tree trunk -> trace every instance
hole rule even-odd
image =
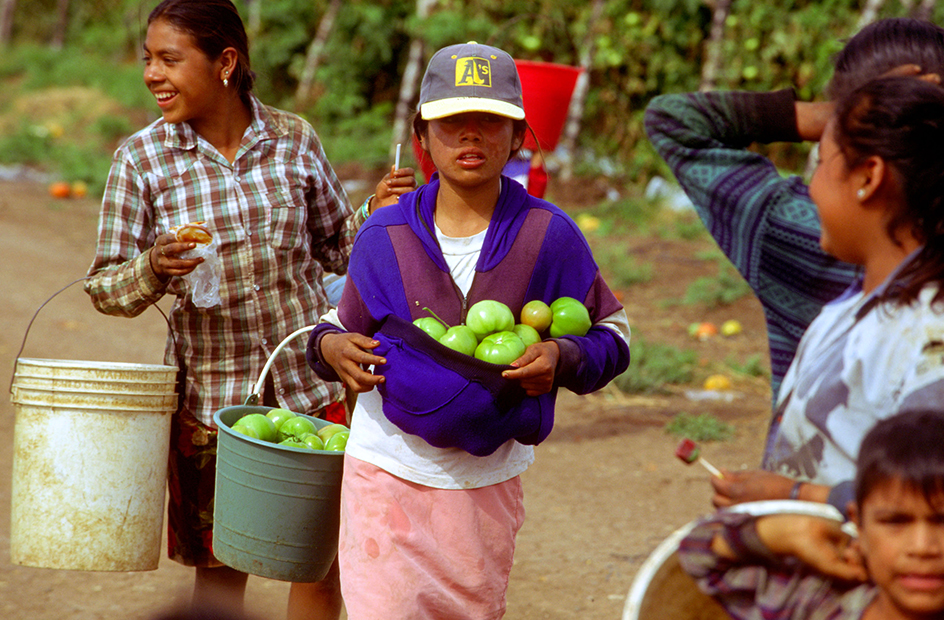
[[[722,47],[724,36],[725,24],[730,12],[731,0],[715,0],[712,15],[712,23],[708,39],[705,42],[705,60],[702,67],[701,81],[699,89],[701,92],[712,90],[716,87],[717,76],[722,63]]]
[[[580,56],[579,65],[582,70],[576,82],[568,111],[568,115],[560,145],[562,150],[566,155],[563,160],[561,170],[561,178],[566,181],[572,177],[573,171],[573,156],[576,146],[577,138],[581,129],[583,112],[589,88],[590,70],[595,45],[594,41],[595,25],[600,19],[605,4],[604,0],[593,0],[591,15],[587,28],[587,32],[583,42]]]
[[[250,41],[257,37],[261,29],[261,16],[262,0],[247,0],[247,21],[246,25],[247,29],[247,35]]]
[[[914,13],[914,18],[925,20],[930,20],[934,7],[936,3],[935,0],[922,0]]]
[[[0,4],[0,47],[6,47],[10,42],[12,37],[13,19],[16,4],[16,0],[2,0],[2,4]]]
[[[312,100],[312,90],[314,79],[324,48],[333,28],[334,23],[342,3],[341,0],[331,0],[320,21],[315,36],[308,49],[304,66],[299,81],[295,96],[295,109],[300,109],[306,106]]]
[[[854,31],[857,32],[867,25],[871,23],[876,19],[878,12],[882,7],[884,3],[884,0],[867,0]]]
[[[57,22],[51,43],[52,48],[60,50],[64,45],[68,23],[68,17],[70,0],[57,0]]]
[[[397,144],[412,145],[412,136],[409,124],[413,104],[422,75],[425,53],[425,45],[423,39],[415,38],[410,43],[407,63],[401,82],[398,100],[396,108],[389,155],[392,162],[395,156]],[[428,17],[436,3],[436,0],[417,0],[417,17],[422,20]]]
[[[853,35],[867,25],[875,21],[878,12],[884,4],[884,0],[867,0],[865,5],[853,32]],[[818,145],[814,145],[808,156],[804,173],[804,178],[809,180],[816,168],[816,162],[818,158]]]

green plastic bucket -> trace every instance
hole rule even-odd
[[[271,407],[243,405],[224,408],[216,412],[214,419],[219,428],[213,532],[213,553],[221,562],[239,571],[267,578],[292,582],[316,582],[325,577],[337,554],[340,512],[340,499],[343,453],[280,446],[245,436],[230,429],[237,419],[251,413],[266,413]],[[308,416],[320,429],[330,422]]]

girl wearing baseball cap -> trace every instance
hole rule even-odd
[[[308,361],[324,380],[342,381],[358,395],[345,457],[339,554],[343,597],[350,620],[385,618],[502,618],[517,532],[523,523],[524,509],[520,475],[534,460],[534,447],[551,433],[557,389],[563,387],[583,394],[600,388],[627,368],[629,329],[625,312],[600,275],[587,244],[574,222],[555,205],[528,195],[522,186],[501,174],[503,167],[521,146],[527,126],[514,59],[497,48],[471,43],[442,48],[432,57],[423,80],[414,131],[438,170],[429,183],[372,215],[357,234],[347,281],[338,309],[324,318],[309,340]],[[411,324],[430,310],[451,326],[464,323],[469,306],[486,299],[504,302],[517,317],[525,303],[538,298],[548,304],[562,296],[574,297],[588,307],[592,325],[583,336],[544,337],[508,366],[490,364],[447,348]]]

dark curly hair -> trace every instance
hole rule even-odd
[[[936,410],[915,410],[899,413],[876,423],[863,439],[857,459],[857,472],[855,482],[855,499],[861,510],[863,502],[876,486],[890,480],[898,480],[908,488],[920,493],[930,503],[939,498],[944,491],[944,412]]]
[[[928,21],[909,18],[890,18],[874,22],[866,26],[850,39],[833,59],[834,74],[826,89],[828,99],[837,100],[845,96],[851,91],[901,65],[914,64],[920,66],[924,73],[937,73],[944,79],[944,29]]]

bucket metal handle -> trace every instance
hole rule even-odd
[[[253,389],[253,393],[248,397],[244,404],[250,406],[258,405],[258,400],[266,377],[274,361],[277,354],[292,340],[298,336],[313,331],[316,326],[310,325],[299,329],[288,336],[278,345],[270,356],[265,364],[258,380]]]
[[[11,376],[10,387],[10,395],[14,393],[13,385],[16,379],[16,361],[18,361],[24,351],[29,332],[32,326],[42,309],[60,294],[77,283],[90,279],[93,276],[84,276],[73,281],[58,290],[54,293],[39,306],[31,318],[24,333],[23,340],[15,358],[13,372]],[[168,330],[174,342],[176,356],[176,339],[173,333],[169,319],[163,310],[156,304],[152,304],[161,314],[168,326]]]

